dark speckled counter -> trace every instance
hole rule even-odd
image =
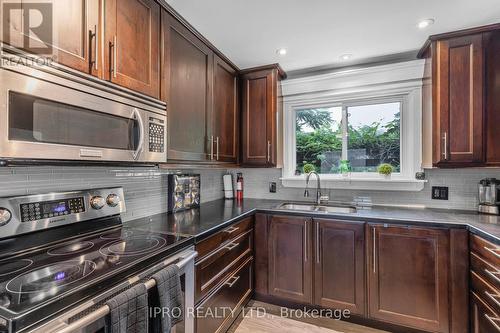
[[[303,212],[278,210],[277,208],[283,201],[256,199],[246,199],[240,203],[230,200],[221,199],[202,204],[200,208],[174,214],[161,214],[148,218],[127,222],[128,225],[154,231],[173,232],[193,236],[197,242],[243,218],[256,212],[288,214],[323,217],[379,223],[406,224],[439,227],[467,228],[468,230],[500,245],[500,217],[496,216],[481,215],[474,212],[439,209],[422,209],[375,206],[367,208],[359,208],[357,212],[353,214]]]

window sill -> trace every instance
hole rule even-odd
[[[397,177],[387,179],[383,178],[342,178],[321,178],[321,184],[322,188],[333,189],[360,190],[385,191],[410,191],[417,192],[422,190],[427,181],[423,180],[396,178]],[[305,176],[298,176],[294,177],[286,177],[280,178],[284,187],[301,188],[305,188],[306,184]],[[309,185],[313,189],[316,185],[316,179],[311,178]]]

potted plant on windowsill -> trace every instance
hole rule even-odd
[[[392,165],[387,163],[382,163],[384,164],[380,164],[377,169],[380,175],[387,179],[390,179],[394,169]]]

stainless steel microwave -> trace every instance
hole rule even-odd
[[[100,90],[94,87],[45,73],[38,75],[30,75],[17,71],[0,68],[0,158],[6,160],[44,160],[160,163],[166,161],[166,106],[162,108],[161,104],[149,103],[142,103],[140,98],[128,98],[126,94],[114,94],[109,90]],[[31,69],[30,73],[37,73]]]

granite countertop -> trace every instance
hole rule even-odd
[[[440,209],[396,208],[398,207],[377,206],[358,208],[357,212],[349,214],[312,212],[304,212],[276,209],[284,200],[244,199],[241,203],[231,200],[221,199],[201,204],[199,208],[173,214],[161,214],[125,223],[130,226],[153,231],[178,233],[193,236],[197,242],[240,219],[256,212],[288,214],[310,216],[336,218],[347,220],[384,223],[407,224],[440,227],[446,227],[467,228],[472,232],[500,245],[500,216],[481,215],[475,212]]]

